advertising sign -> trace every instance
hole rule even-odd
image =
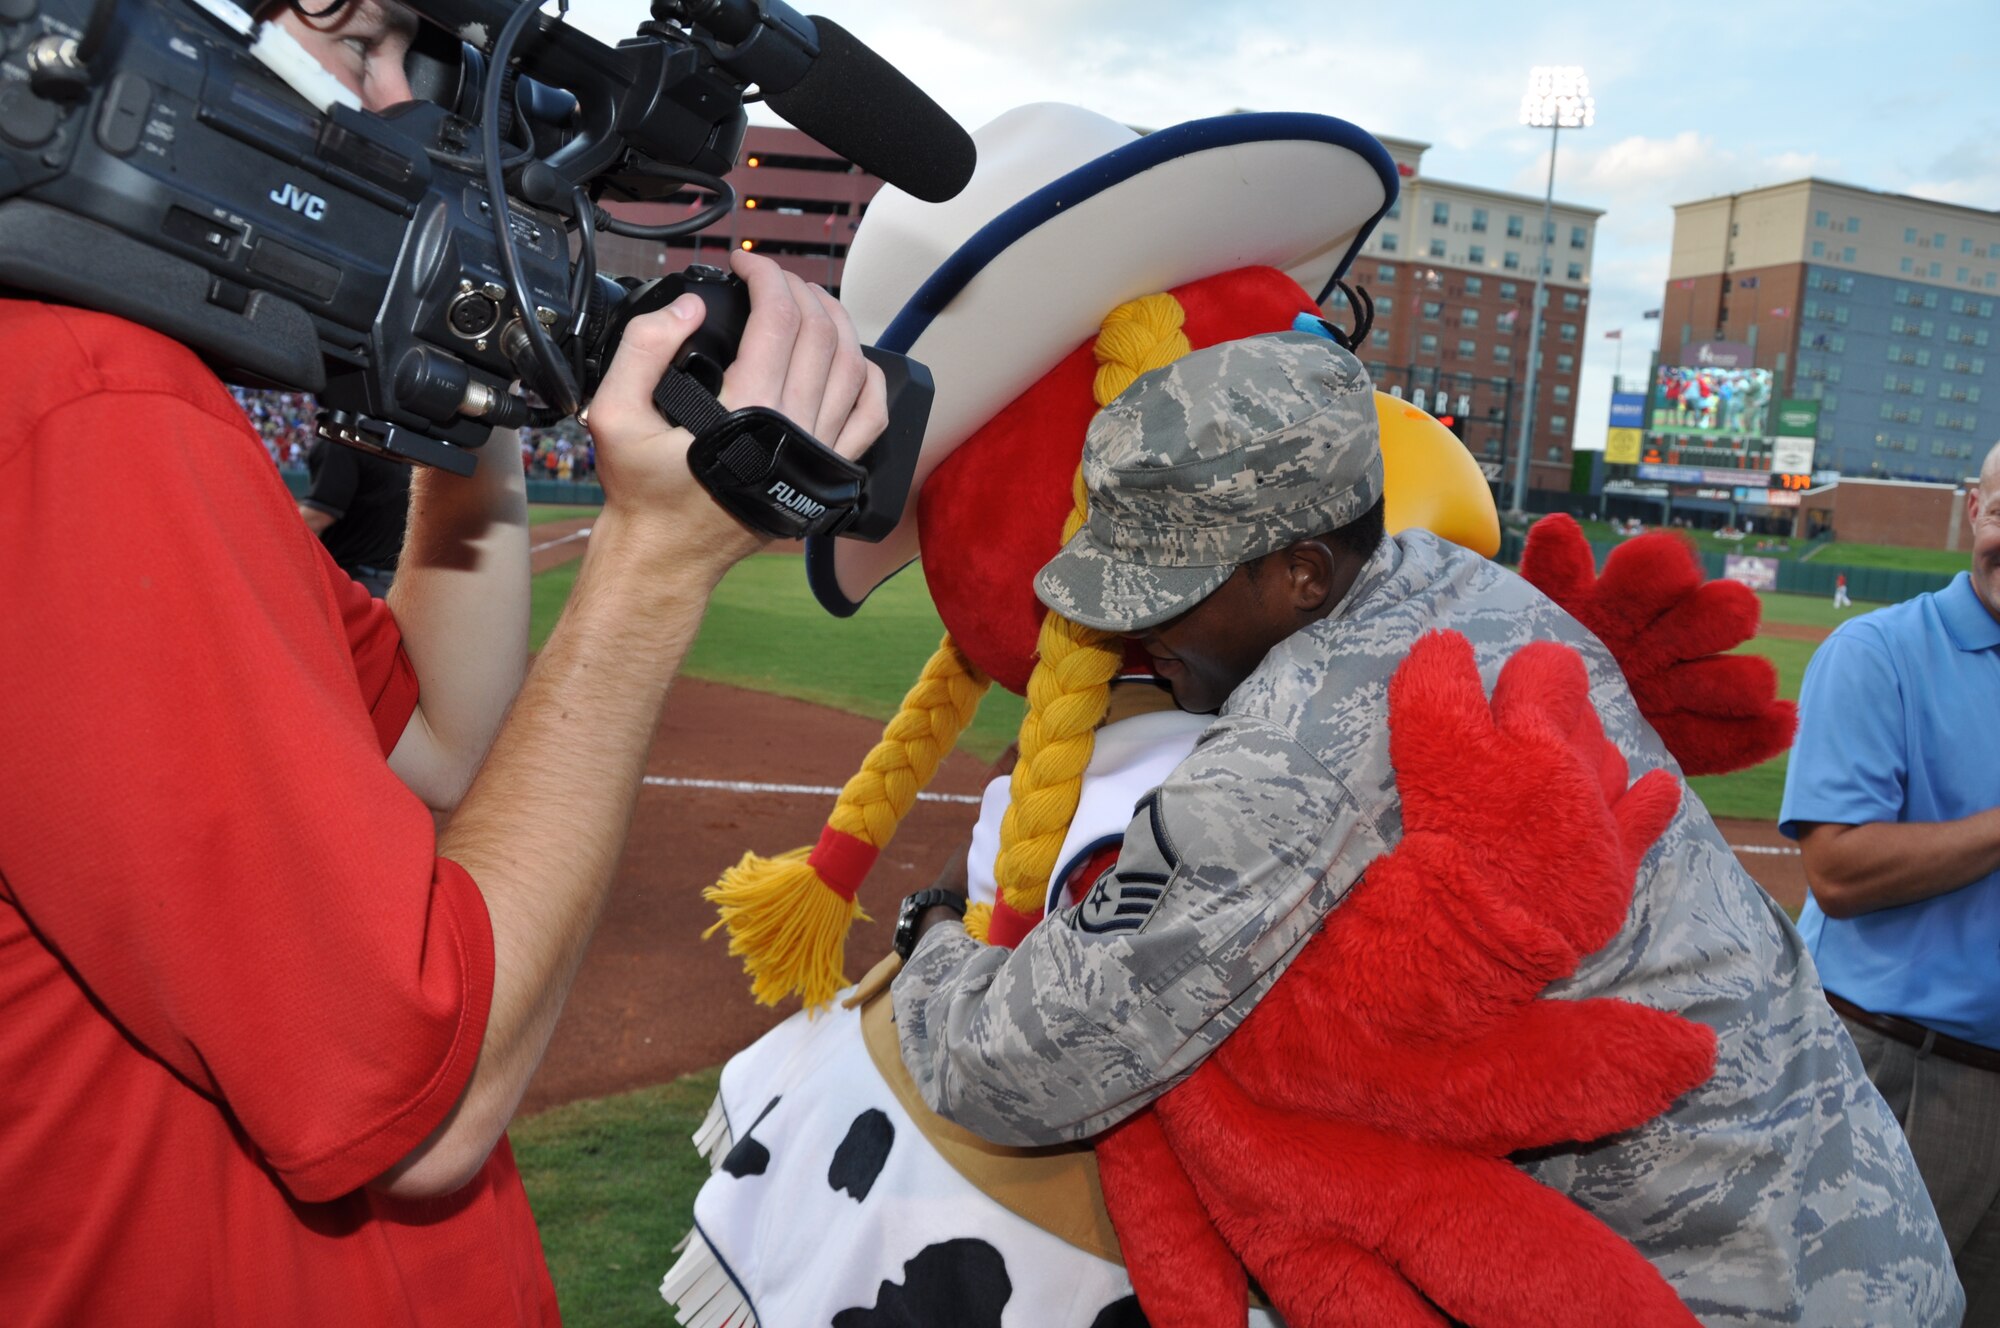
[[[1726,369],[1748,369],[1754,365],[1754,348],[1746,343],[1719,341],[1689,343],[1681,349],[1681,365],[1687,367]]]
[[[1761,471],[1709,468],[1694,466],[1641,462],[1637,471],[1639,478],[1682,484],[1696,484],[1716,486],[1767,488],[1771,485],[1772,475]]]
[[[1639,478],[1664,481],[1670,483],[1701,484],[1703,472],[1701,468],[1659,464],[1640,464],[1638,471]]]
[[[1754,590],[1773,591],[1777,588],[1778,570],[1778,561],[1774,558],[1729,554],[1724,556],[1724,578],[1745,584]]]
[[[1772,439],[1772,471],[1781,475],[1809,475],[1812,469],[1816,441],[1811,437],[1798,437],[1781,435]]]
[[[1821,403],[1817,400],[1807,399],[1785,399],[1778,402],[1777,417],[1774,431],[1778,436],[1816,438]]]
[[[1644,418],[1646,399],[1643,393],[1613,392],[1611,400],[1609,424],[1612,429],[1626,428],[1643,429],[1645,422]]]
[[[1642,443],[1642,429],[1614,427],[1608,430],[1605,452],[1605,461],[1610,464],[1637,464],[1640,459]]]

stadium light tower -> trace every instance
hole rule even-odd
[[[1552,131],[1548,176],[1541,226],[1541,248],[1531,309],[1532,317],[1522,420],[1511,505],[1515,512],[1524,510],[1537,401],[1536,396],[1541,333],[1544,317],[1545,283],[1551,263],[1552,209],[1558,134],[1562,128],[1588,128],[1594,121],[1594,102],[1584,70],[1579,66],[1540,66],[1532,68],[1528,90],[1521,101],[1520,123],[1532,127],[1547,127]]]

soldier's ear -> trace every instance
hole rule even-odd
[[[1302,616],[1315,616],[1331,607],[1338,570],[1338,561],[1332,548],[1323,540],[1307,539],[1293,544],[1282,552],[1286,586],[1291,608]]]
[[[1295,543],[1281,552],[1290,607],[1302,620],[1317,620],[1333,610],[1351,587],[1365,561],[1337,544],[1322,538],[1310,538]]]

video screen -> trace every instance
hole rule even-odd
[[[1773,374],[1767,369],[1724,369],[1705,367],[1661,366],[1655,383],[1651,429],[1656,432],[1675,432],[1735,437],[1764,435],[1773,391]]]

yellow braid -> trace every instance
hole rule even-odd
[[[828,824],[879,849],[887,846],[895,831],[975,713],[991,682],[974,668],[947,634],[859,770],[844,786]]]
[[[1020,758],[1011,777],[1009,806],[1003,818],[996,876],[1001,897],[1014,911],[1030,916],[1040,913],[1052,871],[1080,799],[1082,778],[1093,751],[1094,733],[1108,706],[1110,685],[1124,654],[1118,636],[1075,624],[1052,612],[1044,615],[1038,643],[1038,658],[1028,686],[1029,709],[1019,734]],[[1154,294],[1123,304],[1104,319],[1093,353],[1099,364],[1092,388],[1100,408],[1124,391],[1139,375],[1175,362],[1192,349],[1182,329],[1186,314],[1170,294]],[[1062,533],[1066,545],[1087,517],[1086,491],[1080,468],[1072,480],[1073,508]]]
[[[1046,613],[1028,691],[1029,711],[1023,725],[997,872],[1003,896],[1016,911],[1031,915],[1040,909],[1046,881],[1079,800],[1082,776],[1122,653],[1117,638]],[[769,860],[749,854],[706,892],[730,933],[730,954],[742,956],[757,999],[771,1005],[796,992],[810,1009],[827,1003],[842,985],[845,932],[864,912],[829,888],[800,849]],[[844,787],[828,825],[878,849],[884,847],[970,719],[989,684],[946,637],[859,772]],[[1170,295],[1152,295],[1115,309],[1102,325],[1095,352],[1100,365],[1092,390],[1100,407],[1118,395],[1141,373],[1173,362],[1191,349],[1181,331],[1184,312]],[[1086,517],[1081,471],[1072,480],[1074,507],[1063,531],[1066,543]],[[973,934],[984,941],[990,909],[981,906],[966,919]]]
[[[844,984],[844,943],[847,929],[866,912],[831,889],[807,860],[809,850],[800,849],[768,859],[749,853],[704,894],[719,907],[720,920],[704,935],[726,925],[730,934],[729,953],[743,957],[756,1000],[771,1005],[797,992],[809,1008],[826,1004]],[[969,663],[947,634],[859,770],[844,786],[828,825],[877,849],[883,848],[972,717],[991,682]]]

